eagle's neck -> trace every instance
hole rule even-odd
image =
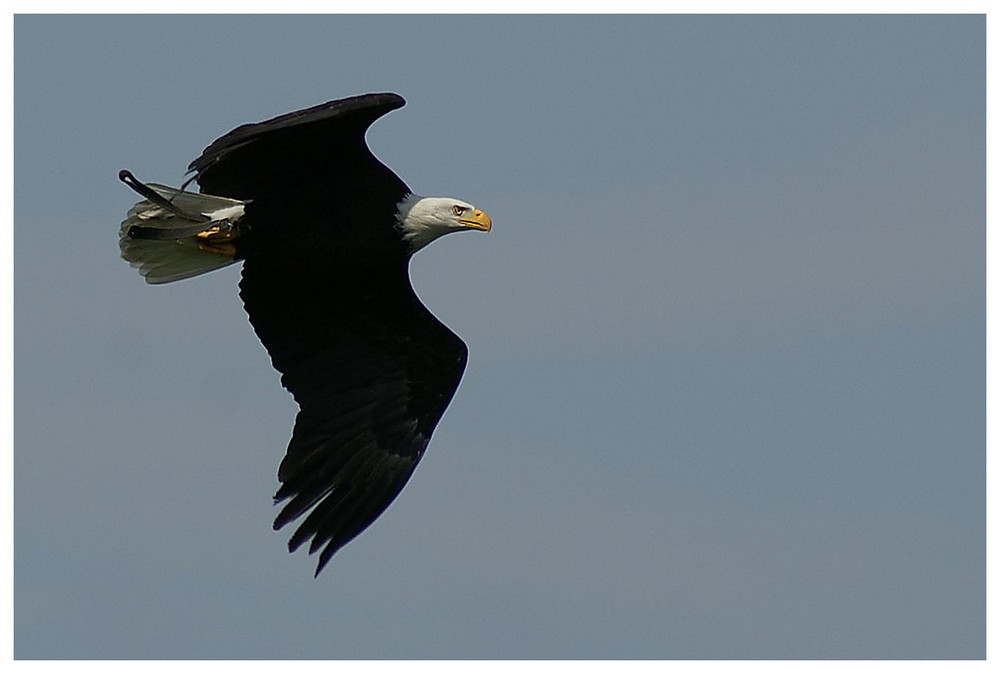
[[[440,226],[436,221],[423,217],[424,210],[421,206],[421,202],[426,202],[430,200],[417,194],[409,194],[397,204],[396,225],[410,249],[411,254],[418,251],[436,239],[452,230],[447,227]]]

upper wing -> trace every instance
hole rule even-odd
[[[279,193],[283,190],[321,177],[327,183],[347,174],[378,172],[381,178],[393,181],[407,191],[406,185],[372,155],[365,142],[364,135],[369,126],[381,116],[404,105],[404,98],[391,93],[361,95],[325,103],[307,109],[285,114],[263,122],[241,125],[213,142],[189,166],[203,192],[243,200],[256,198],[263,193]]]
[[[240,293],[250,320],[282,376],[282,382],[300,405],[291,441],[277,474],[282,484],[274,499],[289,500],[275,520],[275,530],[311,510],[288,542],[292,551],[311,538],[310,553],[322,548],[316,574],[336,551],[373,522],[400,492],[424,452],[432,432],[454,394],[466,364],[467,346],[427,310],[414,295],[403,266],[401,277],[389,278],[363,295],[339,294],[329,286],[270,272],[264,263],[250,259],[245,263]]]

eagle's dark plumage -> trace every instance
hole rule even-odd
[[[415,295],[407,273],[410,255],[438,235],[460,229],[490,229],[490,218],[464,201],[415,197],[405,183],[372,155],[365,141],[366,130],[378,117],[405,104],[396,94],[370,94],[327,103],[259,123],[242,125],[211,143],[189,167],[203,194],[197,195],[158,185],[144,185],[125,171],[122,178],[147,198],[131,210],[120,235],[122,254],[153,284],[185,278],[237,261],[244,262],[239,292],[253,327],[300,408],[278,476],[281,485],[274,499],[284,504],[273,525],[277,529],[303,516],[288,545],[291,551],[308,542],[310,553],[320,551],[317,575],[337,550],[371,524],[398,494],[414,470],[461,379],[468,353],[464,342],[435,318]]]

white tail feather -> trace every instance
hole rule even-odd
[[[243,215],[244,202],[226,198],[183,191],[157,184],[146,185],[172,204],[178,211],[191,214],[191,218],[185,218],[147,200],[140,201],[130,209],[120,228],[120,254],[151,284],[160,284],[185,279],[224,267],[236,261],[231,241],[235,232],[233,227]],[[137,233],[142,230],[160,230],[153,238]],[[218,233],[206,236],[211,229],[218,229]],[[199,216],[209,218],[205,222]]]

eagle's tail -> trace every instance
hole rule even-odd
[[[142,183],[127,170],[119,172],[120,180],[146,198],[131,208],[121,225],[119,246],[123,257],[151,284],[161,284],[188,278],[224,267],[237,261],[235,242],[239,235],[239,221],[244,212],[244,202],[227,198],[189,192],[161,185]]]

